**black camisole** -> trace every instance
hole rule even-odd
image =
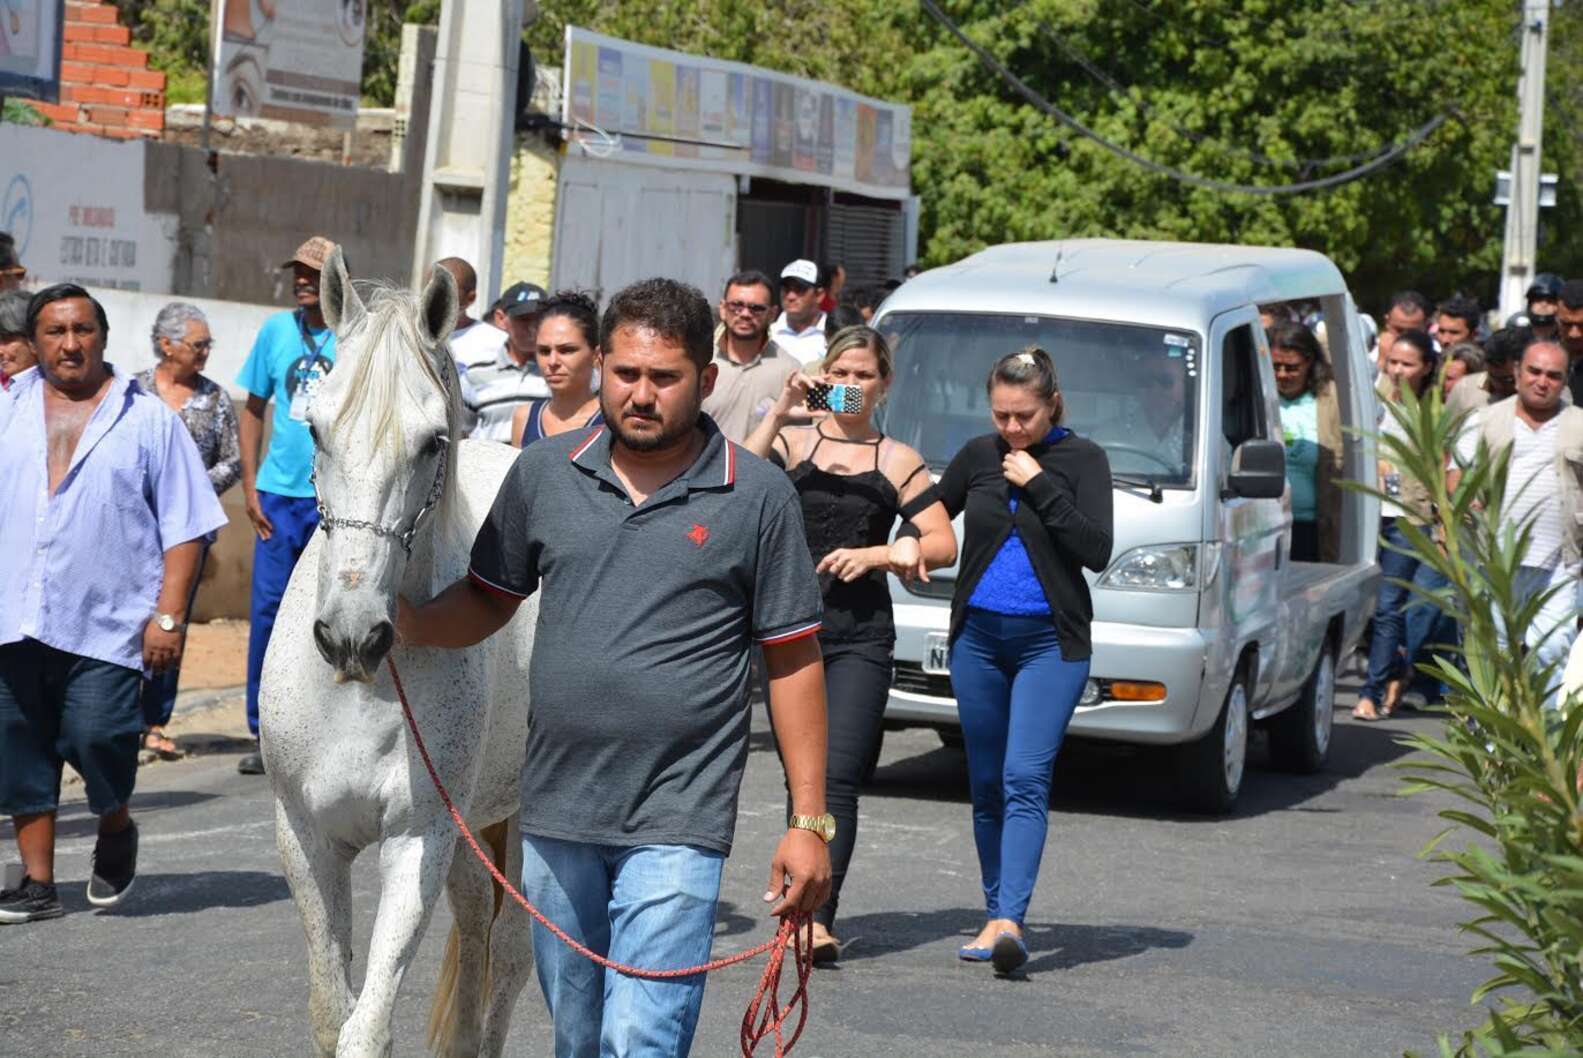
[[[863,548],[887,545],[897,517],[902,513],[898,489],[879,468],[879,451],[883,436],[871,441],[851,441],[827,436],[815,426],[819,438],[806,457],[787,472],[799,495],[808,545],[815,564],[833,551],[843,548]],[[824,607],[821,640],[847,642],[894,642],[895,632],[886,570],[875,569],[850,584],[827,572],[819,575]],[[872,447],[874,455],[874,468],[849,475],[818,468],[813,458],[824,442]],[[926,469],[920,465],[901,487]],[[772,450],[772,461],[782,463],[779,453]]]

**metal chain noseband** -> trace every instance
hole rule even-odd
[[[435,477],[426,501],[407,527],[389,526],[366,520],[334,517],[318,492],[316,478],[316,469],[310,472],[310,483],[313,487],[319,519],[319,526],[328,537],[332,529],[362,530],[394,540],[410,555],[413,541],[422,523],[435,507],[443,493],[446,477],[446,458],[442,450]]]

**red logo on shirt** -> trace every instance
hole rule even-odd
[[[697,547],[702,548],[706,543],[709,538],[710,532],[708,528],[702,524],[694,523],[687,534],[687,538],[693,542]]]

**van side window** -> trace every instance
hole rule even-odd
[[[1248,440],[1268,437],[1265,399],[1261,388],[1258,368],[1256,340],[1251,325],[1242,325],[1229,332],[1224,340],[1222,357],[1223,385],[1222,429],[1229,448],[1234,448]]]

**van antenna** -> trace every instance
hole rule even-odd
[[[1058,282],[1058,270],[1064,251],[1064,240],[1058,244],[1056,257],[1049,280],[1050,283],[1054,284]]]

